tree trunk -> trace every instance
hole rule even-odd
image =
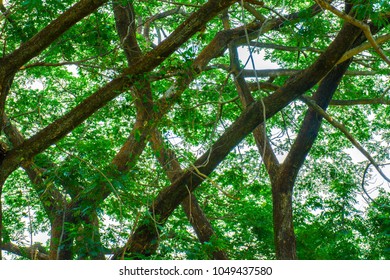
[[[293,213],[292,206],[293,189],[298,173],[302,166],[308,153],[316,140],[322,121],[322,117],[313,110],[308,109],[297,137],[290,150],[286,159],[277,172],[276,178],[272,179],[273,212],[274,230],[274,236],[277,259],[297,259],[296,246],[293,223]],[[326,110],[334,93],[337,88],[351,61],[350,59],[334,68],[322,81],[319,87],[313,96],[314,101],[323,109]]]

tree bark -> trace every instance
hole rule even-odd
[[[1,249],[25,258],[33,260],[48,260],[49,258],[48,254],[43,250],[39,244],[34,244],[34,245],[30,247],[26,247],[18,246],[14,244],[10,243],[4,243],[0,248],[1,251]]]

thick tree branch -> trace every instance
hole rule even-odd
[[[321,124],[322,116],[318,116],[318,112],[309,109],[302,124],[301,128],[291,149],[282,165],[280,172],[287,176],[282,176],[284,181],[287,178],[293,182],[298,173],[298,171],[302,165],[317,136]],[[312,100],[316,102],[321,109],[325,111],[331,101],[332,97],[349,65],[351,61],[347,61],[342,64],[334,68],[322,81]]]
[[[235,85],[242,104],[243,104],[244,108],[255,101],[252,95],[249,87],[242,73],[237,48],[233,43],[229,44],[230,66],[231,71],[234,76]],[[279,167],[279,163],[276,156],[273,151],[272,147],[266,134],[265,123],[261,124],[253,130],[253,134],[255,141],[260,153],[262,156],[266,167],[269,173],[275,174]],[[222,20],[224,25],[226,29],[230,29],[229,19],[226,13]]]
[[[153,112],[153,100],[149,81],[145,79],[142,83],[132,88],[135,94],[137,113],[136,122],[130,137],[115,157],[112,164],[114,165],[122,172],[129,170],[135,163],[137,157],[146,145],[146,136],[149,135],[149,130],[144,128],[146,123],[156,123],[155,116]],[[120,37],[130,65],[133,57],[141,56],[141,51],[137,43],[135,36],[134,14],[134,10],[131,4],[124,6],[114,5],[114,12],[116,20],[118,32]],[[196,198],[192,197],[183,203],[183,207],[191,223],[197,232],[201,242],[210,241],[211,236],[203,236],[211,231],[205,231],[211,227],[198,204]],[[151,131],[151,142],[154,149],[159,149],[159,155],[158,159],[166,171],[169,179],[174,180],[181,172],[180,166],[172,152],[164,149],[161,136],[155,129]],[[215,257],[226,259],[226,255],[216,250]],[[122,30],[127,29],[126,39]],[[202,223],[202,227],[197,226]],[[199,224],[195,221],[201,221]],[[213,234],[212,228],[211,233]]]
[[[81,0],[62,14],[56,19],[30,39],[24,43],[16,50],[10,54],[0,59],[0,117],[4,114],[5,105],[7,96],[12,83],[13,78],[15,74],[20,67],[31,59],[36,56],[51,44],[55,40],[75,24],[98,8],[100,6],[104,4],[108,0]]]
[[[50,220],[52,221],[56,215],[56,213],[62,209],[65,202],[64,198],[61,194],[56,188],[53,183],[45,183],[42,174],[45,171],[35,165],[32,161],[23,161],[21,165],[28,175],[39,198]],[[13,146],[17,146],[24,142],[24,138],[23,136],[4,114],[3,115],[2,123],[4,128],[4,131],[8,139],[12,144]]]
[[[25,247],[16,245],[12,243],[6,243],[2,244],[1,249],[14,254],[28,259],[35,260],[48,260],[49,256],[46,251],[42,248],[40,244],[34,244],[33,246],[29,247]]]

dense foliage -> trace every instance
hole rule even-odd
[[[320,1],[190,0],[163,1],[151,0],[75,1],[36,0],[14,1],[1,1],[0,30],[0,112],[2,116],[0,160],[1,211],[0,242],[4,258],[43,259],[100,259],[104,258],[183,259],[390,259],[390,208],[389,183],[390,107],[389,59],[390,53],[390,3],[384,0]],[[362,26],[366,26],[377,43],[368,42]]]

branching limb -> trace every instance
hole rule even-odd
[[[371,42],[367,42],[345,53],[343,57],[339,60],[338,64],[343,62],[362,52],[368,49],[372,46]],[[376,39],[376,44],[379,45],[384,43],[390,40],[390,34],[386,34],[386,35],[381,36]]]
[[[62,195],[55,187],[53,183],[49,182],[45,182],[42,175],[44,170],[35,165],[32,161],[23,161],[21,165],[28,175],[39,198],[48,216],[51,221],[55,218],[57,211],[59,211],[63,208],[63,204],[65,200]],[[2,125],[6,136],[13,146],[17,146],[23,143],[24,139],[23,135],[19,132],[17,128],[8,120],[7,116],[3,115],[2,121]]]
[[[369,25],[366,24],[341,11],[331,5],[327,2],[323,0],[316,0],[317,3],[323,8],[328,10],[337,16],[343,19],[353,25],[361,29],[364,33],[367,39],[371,45],[381,58],[389,65],[390,65],[390,59],[386,56],[373,37]]]
[[[317,60],[314,64],[293,79],[288,80],[283,87],[279,88],[274,94],[264,98],[264,106],[258,101],[249,105],[232,125],[228,127],[218,140],[201,156],[192,164],[199,169],[199,172],[208,176],[229,153],[235,147],[255,128],[264,121],[264,108],[266,108],[266,118],[270,118],[302,94],[311,88],[316,84],[333,68],[336,63],[351,46],[360,33],[359,29],[349,24],[345,24],[335,39],[328,48]],[[156,222],[163,224],[175,209],[187,195],[188,190],[193,191],[205,180],[194,174],[193,167],[189,167],[175,182],[161,191],[153,202],[149,210],[157,219]],[[148,249],[156,240],[154,234],[150,234],[150,221],[144,221],[137,228],[132,236],[136,252],[143,254],[148,254]]]
[[[314,110],[324,118],[333,126],[343,133],[346,137],[369,161],[376,169],[381,176],[387,181],[390,182],[390,178],[389,178],[384,174],[379,165],[370,154],[369,152],[364,149],[358,141],[354,138],[352,134],[348,132],[348,131],[343,124],[337,121],[328,114],[312,100],[306,97],[306,96],[302,96],[299,98],[303,101]]]
[[[133,60],[133,64],[124,71],[123,75],[113,80],[95,92],[66,114],[24,142],[22,146],[16,147],[4,160],[3,168],[0,172],[0,184],[4,182],[9,175],[17,168],[23,158],[29,158],[41,152],[62,138],[91,115],[121,93],[127,88],[133,85],[139,76],[151,71],[159,65],[193,35],[201,29],[206,23],[217,15],[222,10],[228,7],[236,1],[234,0],[221,0],[219,5],[214,5],[215,3],[208,2],[195,12],[186,20],[166,39],[153,50],[140,57]],[[25,63],[26,55],[22,55],[17,59],[25,61],[20,65],[18,63],[18,68]],[[20,51],[28,46],[27,42],[17,51]],[[29,50],[30,55],[36,52]],[[87,1],[79,1],[83,3],[90,3]],[[99,3],[104,1],[94,1]]]
[[[265,125],[262,124],[254,129],[253,134],[256,144],[261,155],[263,159],[264,163],[271,178],[275,175],[279,167],[279,163],[276,156],[273,151],[272,147],[266,133]],[[236,46],[230,45],[229,48],[231,64],[232,73],[233,73],[237,91],[239,95],[241,102],[245,108],[250,104],[255,101],[251,94],[250,89],[242,74],[242,70],[239,65],[238,54]],[[258,89],[261,87],[260,83],[254,83],[254,87]]]
[[[240,63],[237,47],[233,42],[228,45],[229,50],[230,62],[230,68],[233,75],[234,80],[238,95],[244,108],[247,108],[251,103],[255,102],[247,82],[242,74],[242,70]],[[252,133],[259,151],[269,174],[270,174],[271,179],[277,171],[279,167],[279,163],[268,138],[266,132],[266,127],[265,122],[255,128]],[[225,29],[230,29],[230,24],[229,19],[226,13],[222,19]],[[255,85],[259,90],[260,86],[260,82],[256,79]],[[253,58],[251,52],[250,55],[253,63]],[[249,39],[247,36],[247,41],[249,44]]]
[[[288,76],[292,76],[298,74],[298,73],[303,70],[295,69],[267,69],[255,70],[244,69],[241,74],[247,78],[260,77],[271,77]],[[366,71],[350,70],[345,73],[345,75],[354,76],[369,76],[381,74],[379,72],[375,71]]]

